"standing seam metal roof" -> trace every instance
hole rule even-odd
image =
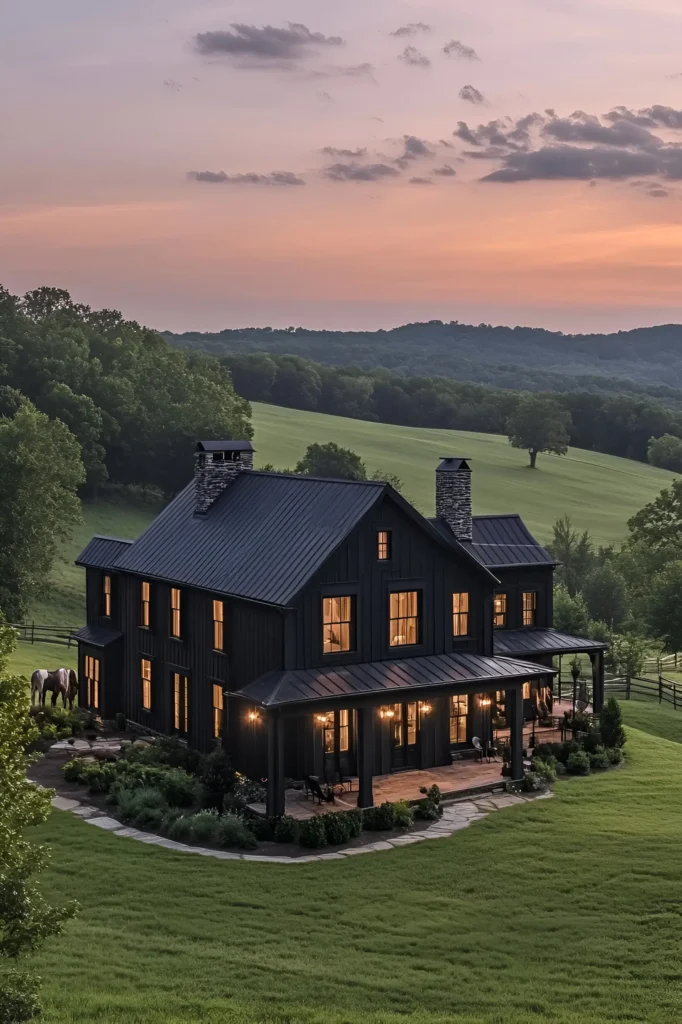
[[[131,540],[95,535],[76,560],[76,564],[86,567],[108,569],[114,569],[120,556],[133,542]]]
[[[609,645],[604,642],[562,633],[552,629],[528,628],[513,630],[499,630],[494,632],[494,649],[496,655],[509,656],[536,654],[554,654],[599,651],[606,649]]]
[[[518,514],[474,516],[472,520],[473,540],[459,542],[478,562],[490,570],[527,566],[554,566],[558,562],[534,538]],[[431,523],[452,540],[454,535],[443,519],[430,519]]]
[[[404,699],[404,695],[398,698],[395,692],[471,683],[490,684],[491,690],[506,679],[515,680],[555,674],[554,670],[537,664],[524,662],[516,659],[465,654],[445,654],[379,662],[364,663],[305,670],[288,670],[271,672],[238,691],[236,695],[268,707],[314,701],[386,694],[387,698]]]

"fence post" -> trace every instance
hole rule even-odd
[[[663,676],[659,675],[658,684],[658,694],[659,704],[662,703],[662,694],[663,686],[662,677]]]
[[[676,685],[677,684],[673,683],[673,700],[674,710],[676,710],[677,703],[676,700]]]
[[[630,675],[626,676],[626,699],[630,699],[631,684]]]

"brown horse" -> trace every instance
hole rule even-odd
[[[60,694],[62,698],[63,706],[67,707],[67,701],[71,710],[78,691],[78,682],[76,673],[72,670],[63,667],[53,671],[39,670],[32,675],[36,677],[38,673],[43,676],[41,689],[39,695],[41,703],[45,706],[46,691],[50,690],[52,694],[51,703],[54,707]],[[33,692],[33,680],[32,682],[32,694]]]

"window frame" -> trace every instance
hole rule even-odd
[[[221,654],[225,653],[225,604],[223,600],[219,599],[213,599],[212,604],[212,613],[213,617],[212,624],[212,629],[213,651]],[[220,619],[216,618],[216,612],[217,606],[220,606]]]
[[[102,577],[102,616],[109,619],[112,618],[112,605],[113,599],[112,595],[113,589],[112,577],[110,573],[104,573]]]
[[[171,669],[171,677],[173,689],[173,731],[181,737],[187,737],[189,733],[189,677],[186,670],[182,671]]]
[[[86,687],[87,706],[99,711],[101,659],[93,655],[85,655],[84,660],[84,672]]]
[[[406,647],[413,648],[423,644],[423,588],[415,587],[407,590],[394,589],[388,590],[388,621],[387,625],[388,641],[389,650],[401,649]],[[405,614],[392,615],[392,603],[394,598],[400,599],[403,595],[408,598],[414,594],[416,606],[414,614]],[[416,639],[410,641],[409,636],[410,623],[414,619],[416,626]],[[401,627],[393,627],[392,623],[405,623],[406,634],[396,634],[394,630]],[[405,643],[392,643],[394,635],[406,635]]]
[[[170,587],[170,614],[169,635],[171,639],[178,640],[182,640],[182,590],[178,587]],[[177,606],[174,605],[174,595],[177,595]]]
[[[140,580],[140,628],[147,630],[151,630],[151,582],[146,580]],[[145,586],[147,595],[145,598]]]
[[[321,598],[321,644],[323,657],[356,653],[357,648],[356,637],[357,607],[357,598],[355,594],[346,592],[339,594],[323,594]],[[326,628],[329,627],[331,632],[334,626],[339,627],[348,627],[348,646],[336,649],[327,649],[327,643],[333,641],[328,641],[326,635]],[[326,617],[326,602],[334,602],[337,601],[348,601],[348,611],[349,619]],[[343,631],[339,628],[339,637]],[[330,608],[333,615],[333,604]],[[340,610],[339,615],[344,614]]]
[[[377,530],[376,537],[376,560],[379,562],[388,562],[392,560],[392,530],[383,528]]]
[[[508,617],[509,600],[507,591],[496,591],[493,596],[493,629],[502,629],[507,627]],[[502,610],[499,612],[496,611],[495,604],[499,599],[502,603]],[[495,621],[499,618],[503,620],[500,622]]]
[[[450,747],[456,746],[460,746],[467,743],[467,737],[470,694],[451,694],[449,700],[449,718],[448,722],[449,728],[449,741]],[[453,722],[457,722],[457,736],[459,737],[461,729],[463,724],[464,733],[463,738],[453,738]],[[452,713],[456,702],[459,709],[463,705],[465,709],[463,713],[460,710],[459,714]]]
[[[522,628],[531,628],[536,626],[538,605],[538,590],[530,590],[528,591],[522,591],[521,605]],[[529,608],[526,607],[526,601],[527,597],[531,599]],[[531,616],[531,621],[526,621],[528,612]]]
[[[142,709],[146,712],[152,712],[152,706],[153,664],[150,658],[140,656],[140,667],[141,699]],[[145,666],[148,666],[148,677],[145,673]]]
[[[452,597],[452,621],[453,639],[459,639],[470,637],[470,592],[453,592]],[[465,605],[467,606],[462,610],[460,609],[456,610],[456,599],[466,598]],[[463,624],[464,628],[458,628]]]
[[[224,697],[223,684],[212,682],[212,705],[213,727],[213,739],[222,739],[224,720]],[[219,694],[219,703],[216,705],[216,698]]]

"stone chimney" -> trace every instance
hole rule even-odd
[[[456,538],[461,541],[472,541],[472,533],[471,470],[467,459],[444,457],[436,471],[436,516],[445,521]]]
[[[205,514],[216,499],[237,477],[241,472],[252,469],[254,450],[250,441],[225,441],[201,441],[197,443],[195,454],[195,514]]]

